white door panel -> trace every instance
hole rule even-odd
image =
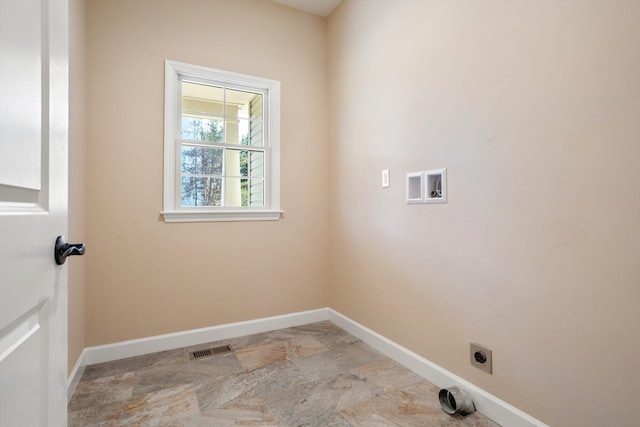
[[[68,13],[67,0],[0,0],[0,426],[66,426],[67,300],[66,267],[56,265],[54,258],[56,236],[66,234],[67,219],[68,75]]]
[[[42,20],[44,4],[40,1],[27,0],[22,2],[6,0],[0,0],[0,77],[0,95],[3,99],[0,103],[0,141],[15,141],[15,144],[0,144],[0,184],[33,189],[40,189],[41,120],[42,106],[41,98],[42,76]]]
[[[3,380],[0,384],[0,414],[2,414],[3,425],[12,426],[37,426],[46,425],[47,410],[41,407],[46,401],[46,393],[48,389],[48,383],[43,368],[46,364],[41,359],[40,363],[35,363],[32,369],[25,371],[22,366],[25,360],[31,360],[33,356],[40,357],[47,352],[47,330],[42,326],[41,317],[47,317],[47,312],[38,307],[19,321],[0,345],[0,363],[3,368]],[[31,401],[36,405],[25,412],[24,401]]]

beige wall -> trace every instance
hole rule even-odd
[[[329,19],[330,153],[331,306],[341,312],[553,426],[637,426],[636,406],[640,341],[640,263],[640,86],[639,1],[536,1],[488,0],[480,2],[453,0],[346,0]],[[449,203],[438,205],[405,205],[405,173],[447,167]],[[490,376],[470,366],[468,345],[472,340],[493,348],[494,374]],[[391,169],[391,189],[380,188],[380,171]]]
[[[85,11],[85,0],[69,0],[70,44],[69,49],[70,69],[69,154],[69,213],[68,240],[72,242],[81,242],[85,240],[85,163],[86,117],[84,113],[86,107],[85,96],[86,91],[85,86]],[[84,336],[85,330],[84,308],[85,264],[86,257],[76,257],[68,265],[69,310],[68,315],[68,368],[70,373],[85,346]]]
[[[87,1],[88,110],[87,169],[87,230],[86,345],[94,345],[323,307],[327,305],[328,211],[326,205],[328,186],[326,27],[325,20],[263,0],[136,0]],[[164,59],[168,59],[278,80],[282,83],[281,164],[281,205],[286,212],[279,222],[165,224],[161,219],[162,200]]]
[[[86,190],[71,188],[71,218],[82,218],[82,194],[86,208],[86,319],[83,323],[82,272],[70,270],[70,362],[83,345],[94,345],[314,308],[328,305],[552,425],[632,426],[640,316],[634,306],[639,297],[640,211],[639,125],[640,101],[640,32],[635,21],[640,5],[632,1],[502,1],[346,0],[328,20],[328,57],[324,20],[264,1],[87,0],[87,89],[87,115]],[[258,223],[163,224],[159,214],[162,204],[163,59],[170,59],[282,80],[282,205],[287,212],[283,221]],[[448,167],[448,204],[406,206],[404,176],[406,172]],[[82,146],[74,145],[81,133],[82,97],[75,97],[72,88],[72,177],[81,175]],[[468,342],[479,342],[494,349],[494,373],[491,377],[469,366]],[[380,170],[391,168],[391,189],[380,188]],[[69,234],[82,233],[80,223],[72,223]]]

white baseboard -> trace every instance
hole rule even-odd
[[[328,308],[314,310],[234,323],[144,338],[86,348],[86,364],[88,365],[110,361],[162,351],[227,339],[285,328],[303,325],[321,321],[328,320]]]
[[[86,366],[86,347],[81,353],[73,369],[69,375],[67,384],[68,390],[68,402],[70,402]]]
[[[71,399],[85,366],[129,357],[216,341],[328,320],[407,368],[439,387],[443,388],[457,386],[467,391],[472,398],[478,411],[501,425],[511,427],[549,427],[549,426],[467,381],[330,308],[314,310],[199,329],[85,348],[69,378],[69,399]]]

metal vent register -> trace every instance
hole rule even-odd
[[[227,345],[223,346],[194,351],[189,353],[190,359],[195,360],[214,356],[226,353],[231,352],[231,347]]]

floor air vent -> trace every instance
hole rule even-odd
[[[226,353],[231,352],[231,347],[227,345],[223,346],[194,351],[189,353],[191,360],[195,360],[210,357],[217,355]]]

